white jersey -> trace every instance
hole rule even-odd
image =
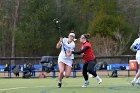
[[[137,52],[136,55],[136,59],[139,65],[140,63],[140,38],[137,38],[132,45],[136,47]]]
[[[134,45],[135,46],[137,51],[136,55],[140,55],[140,38],[137,38],[132,45]]]
[[[75,45],[76,44],[72,41],[71,43],[68,43],[68,38],[63,38],[62,46],[61,47],[61,51],[59,55],[59,57],[64,58],[66,58],[66,52],[71,51],[69,50],[74,51]],[[73,59],[74,59],[74,55],[73,54],[68,58]]]

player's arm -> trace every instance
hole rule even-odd
[[[78,54],[79,55],[83,53],[88,49],[90,48],[87,46],[85,46],[82,50],[78,51],[72,51],[72,54]]]
[[[137,47],[136,46],[132,44],[130,48],[132,51],[136,52],[137,51]]]
[[[74,51],[75,45],[75,43],[70,49],[70,50],[66,52],[67,57],[68,56],[71,56],[72,55],[72,51]]]
[[[61,47],[63,39],[62,36],[56,45],[56,47],[57,49]]]

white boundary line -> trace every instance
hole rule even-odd
[[[34,87],[20,87],[10,88],[6,88],[0,89],[0,91],[13,90],[21,89],[34,88],[42,88],[47,86],[36,86]]]
[[[14,88],[8,88],[0,89],[0,91],[13,90],[20,89],[24,89],[29,87],[16,87]]]
[[[34,88],[44,88],[48,86],[35,86],[33,87],[20,87],[8,88],[4,88],[2,89],[1,87],[0,91],[4,91],[13,90],[23,89]],[[71,87],[82,87],[79,85],[74,85]],[[89,85],[93,85],[95,84],[91,84]],[[62,86],[65,87],[67,86]]]

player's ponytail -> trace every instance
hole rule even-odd
[[[84,36],[87,40],[90,36],[89,32],[88,34],[84,34]]]

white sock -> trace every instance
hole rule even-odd
[[[101,78],[98,76],[95,77],[97,81],[98,80]]]
[[[140,81],[140,77],[136,80]]]
[[[62,81],[58,80],[58,83],[62,83]]]
[[[136,76],[133,80],[133,81],[137,81]]]
[[[136,82],[138,82],[136,83],[140,82],[140,77],[139,77]]]
[[[86,81],[84,83],[90,82],[88,80],[84,80]]]

